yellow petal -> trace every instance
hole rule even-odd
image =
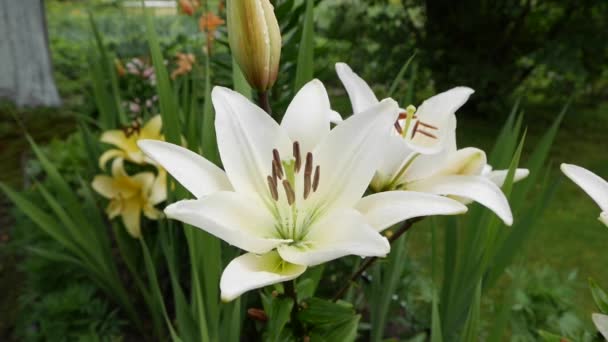
[[[161,136],[162,120],[160,115],[156,115],[147,122],[142,128],[139,135],[139,139],[145,139],[162,140]]]
[[[141,217],[140,218],[141,207],[138,199],[132,199],[122,202],[124,203],[122,213],[122,220],[125,227],[128,232],[132,237],[137,238],[141,238],[141,229],[140,225]]]
[[[129,139],[122,130],[110,130],[103,133],[100,139],[102,143],[103,142],[109,144],[114,145],[119,148],[125,150],[129,149],[129,145],[128,141]]]
[[[119,190],[116,185],[113,178],[106,175],[98,175],[94,177],[94,178],[91,184],[94,190],[98,193],[106,198],[110,199],[116,197],[119,192]]]
[[[112,219],[119,215],[121,213],[122,207],[122,201],[118,200],[113,200],[111,201],[110,201],[106,209],[106,212],[109,218]]]
[[[158,220],[161,216],[162,218],[162,212],[151,205],[147,205],[143,207],[143,212],[146,217],[152,220]]]
[[[141,150],[136,150],[138,151],[129,151],[126,155],[126,159],[137,164],[142,164],[146,162],[147,162],[147,158]]]
[[[115,159],[112,164],[112,176],[115,178],[121,177],[128,176],[125,170],[124,169],[124,163],[123,159],[119,158]]]
[[[151,172],[142,172],[137,174],[132,177],[133,181],[137,183],[137,185],[141,190],[144,194],[147,194],[153,186],[155,179],[155,175]]]
[[[167,174],[165,170],[160,167],[158,174],[153,184],[151,189],[149,191],[149,201],[153,206],[166,200],[167,196]]]
[[[99,159],[99,168],[104,169],[108,161],[115,158],[123,158],[125,157],[125,153],[121,150],[117,149],[110,149],[102,154]]]

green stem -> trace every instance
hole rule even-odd
[[[272,110],[270,105],[268,93],[267,91],[263,91],[258,93],[258,103],[260,107],[270,115],[272,116]]]
[[[291,312],[291,323],[294,336],[298,337],[302,335],[303,330],[301,325],[298,319],[297,315],[299,308],[296,289],[295,288],[295,280],[291,280],[283,283],[284,287],[284,294],[289,297],[293,300],[293,304]]]
[[[378,257],[371,257],[366,259],[364,263],[360,266],[358,270],[351,275],[348,280],[333,297],[334,302],[341,298],[344,294],[350,287],[368,268],[374,264]],[[404,221],[400,228],[392,235],[388,239],[391,244],[395,241],[411,228],[415,222],[419,221],[422,218],[415,218],[408,220]]]

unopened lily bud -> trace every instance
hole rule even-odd
[[[279,26],[272,6],[269,0],[229,0],[227,4],[227,12],[229,39],[230,46],[234,57],[250,85],[257,90],[263,92],[271,88],[276,81],[281,51],[281,36]]]

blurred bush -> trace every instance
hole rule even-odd
[[[506,113],[513,94],[525,93],[538,101],[553,103],[563,95],[577,94],[584,100],[606,98],[606,84],[608,77],[608,45],[600,32],[608,32],[608,2],[588,0],[580,1],[517,1],[503,0],[497,1],[469,0],[457,3],[447,0],[330,0],[323,2],[323,10],[319,12],[319,24],[325,37],[333,43],[327,45],[330,55],[346,60],[358,70],[364,71],[365,78],[378,82],[392,78],[407,59],[418,48],[418,60],[421,64],[423,80],[432,81],[436,90],[441,91],[457,85],[469,85],[478,91],[473,101],[478,113],[494,114]]]

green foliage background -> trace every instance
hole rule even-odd
[[[333,62],[347,61],[381,93],[386,93],[391,80],[414,50],[418,53],[413,66],[416,83],[403,82],[401,89],[415,89],[412,95],[416,103],[435,92],[457,84],[469,85],[477,90],[476,101],[459,112],[459,146],[479,146],[489,152],[502,121],[516,97],[522,96],[528,125],[528,147],[533,147],[570,96],[574,101],[553,146],[550,161],[554,166],[563,161],[580,164],[608,179],[605,133],[608,128],[608,78],[607,45],[600,32],[608,32],[607,2],[573,2],[568,1],[468,2],[447,18],[429,13],[426,1],[328,0],[319,2],[315,18],[316,76],[331,84],[332,106],[341,113],[349,113],[350,107],[333,71]],[[591,275],[601,284],[608,287],[607,255],[604,248],[608,233],[596,220],[597,208],[578,188],[568,182],[564,182],[530,242],[527,251],[517,261],[522,284],[512,308],[511,330],[520,342],[537,338],[536,327],[562,333],[576,340],[590,330],[589,314],[594,308],[584,280]],[[55,275],[40,271],[52,267],[28,256],[20,270],[24,276],[24,290],[20,297],[16,336],[28,340],[87,339],[90,333],[110,340],[119,337],[123,324],[95,287],[69,269]],[[53,135],[48,129],[61,114],[65,132],[73,127],[72,116],[93,114],[97,111],[90,86],[88,58],[93,40],[83,3],[48,1],[47,10],[56,81],[67,106],[57,111],[30,111],[23,114],[32,133],[44,140]],[[406,322],[389,322],[389,331],[413,336],[430,326],[430,321],[416,321],[418,317],[430,318],[432,294],[428,291],[430,275],[421,276],[430,265],[430,228],[423,225],[412,232],[408,241],[408,253],[412,258],[398,291],[399,310]],[[124,15],[115,5],[99,2],[95,8],[96,22],[108,45],[121,59],[146,55],[145,29],[140,17]],[[185,17],[161,16],[154,19],[163,52],[169,55],[177,51],[197,51],[202,44],[197,27]],[[10,125],[2,123],[0,135],[14,147],[1,151],[13,162],[4,165],[0,177],[15,184],[21,182],[18,155],[24,147]],[[55,163],[68,163],[66,175],[76,177],[72,171],[82,160],[78,151],[63,148],[78,145],[77,136],[48,147]],[[526,17],[508,44],[508,53],[487,52],[485,43],[505,34],[524,12]],[[40,243],[47,246],[48,240],[31,240],[27,221],[22,218],[15,221],[15,243],[11,249],[21,256],[20,246]],[[292,90],[292,82],[287,77],[295,66],[287,64],[277,87]],[[504,295],[497,293],[482,308],[491,314]],[[287,43],[286,55],[297,53],[296,39],[302,32],[296,31]],[[27,163],[27,174],[30,180],[40,176],[39,164]],[[279,111],[289,96],[274,95]],[[57,276],[71,280],[68,287],[58,285]],[[218,83],[228,82],[230,75],[219,72]],[[437,1],[434,5],[438,11],[452,2]],[[3,122],[9,121],[8,110],[1,113]],[[401,101],[409,95],[402,92],[395,96]],[[525,161],[530,151],[525,149],[522,157]],[[52,324],[56,319],[70,324]],[[567,301],[567,297],[578,298],[577,302]],[[514,276],[500,288],[507,288]],[[578,277],[568,276],[576,269]],[[555,24],[559,32],[553,34]]]

